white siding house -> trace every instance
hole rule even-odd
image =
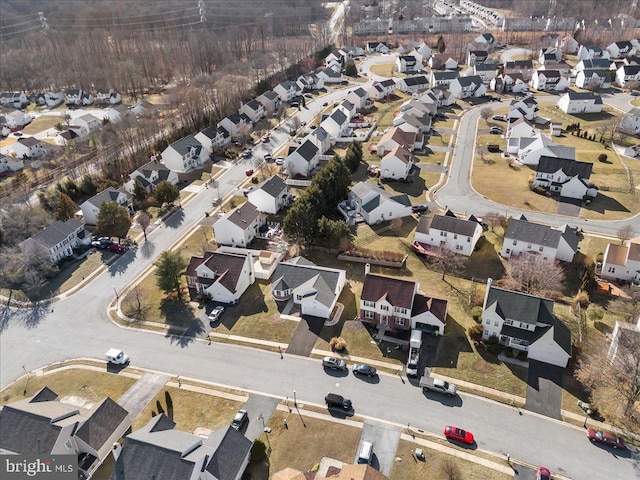
[[[640,283],[640,237],[626,242],[625,245],[609,244],[606,249],[602,265],[601,276],[604,278],[626,282],[632,282],[638,286]]]
[[[281,177],[274,175],[253,191],[249,192],[247,196],[249,202],[253,204],[258,211],[275,215],[284,207],[290,205],[292,199],[289,186],[283,181]]]
[[[253,204],[246,202],[241,205],[233,209],[213,224],[216,243],[219,245],[227,245],[237,247],[247,247],[259,232],[260,228],[266,224],[266,215],[259,212]]]
[[[114,202],[119,205],[126,208],[131,213],[133,213],[133,207],[131,195],[127,192],[115,189],[110,187],[87,200],[80,205],[85,224],[96,225],[97,221],[97,217],[102,203]]]
[[[603,106],[602,97],[591,92],[576,92],[571,90],[560,97],[557,103],[558,108],[564,112],[570,114],[599,113],[602,111]]]
[[[413,154],[401,146],[397,146],[383,157],[380,162],[380,176],[385,179],[406,180],[414,164],[414,158]]]
[[[33,248],[42,248],[46,250],[49,256],[51,263],[56,263],[65,258],[73,255],[73,250],[83,245],[87,245],[91,242],[91,237],[84,227],[84,225],[75,219],[71,219],[64,222],[58,221],[42,230],[21,243],[20,246],[23,252],[28,255]]]
[[[482,235],[482,226],[473,216],[466,220],[458,218],[452,212],[448,211],[445,215],[422,216],[417,227],[415,234],[415,241],[419,243],[436,247],[442,247],[455,252],[469,257],[473,252],[478,241]]]
[[[197,139],[193,135],[189,135],[181,139],[168,146],[161,154],[162,162],[170,169],[179,172],[185,173],[202,166],[205,161],[209,159],[209,153]]]
[[[571,262],[579,249],[578,245],[581,237],[576,228],[565,225],[556,228],[530,222],[523,216],[519,219],[511,218],[507,229],[505,233],[501,255],[506,258],[526,253],[532,253],[542,256],[543,260],[550,262],[557,260]]]

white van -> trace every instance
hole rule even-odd
[[[114,348],[110,348],[105,354],[107,362],[114,364],[121,365],[128,365],[130,361],[129,357],[122,350]]]
[[[363,441],[361,446],[357,460],[357,464],[370,464],[372,455],[372,444],[369,442]]]

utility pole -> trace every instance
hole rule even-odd
[[[204,0],[198,0],[198,5],[200,17],[200,23],[206,23],[207,19],[206,18],[206,10],[204,2]]]
[[[42,33],[48,33],[49,29],[49,26],[46,17],[45,17],[43,12],[38,12],[39,20],[40,22],[40,26],[42,30]]]

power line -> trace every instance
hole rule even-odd
[[[17,24],[0,26],[0,30],[1,29],[13,28],[25,25],[32,24],[35,22],[39,22],[39,19],[34,18],[34,19],[29,21]]]

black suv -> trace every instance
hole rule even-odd
[[[325,399],[328,408],[339,408],[347,411],[351,410],[352,406],[351,400],[345,398],[338,394],[328,393]]]

